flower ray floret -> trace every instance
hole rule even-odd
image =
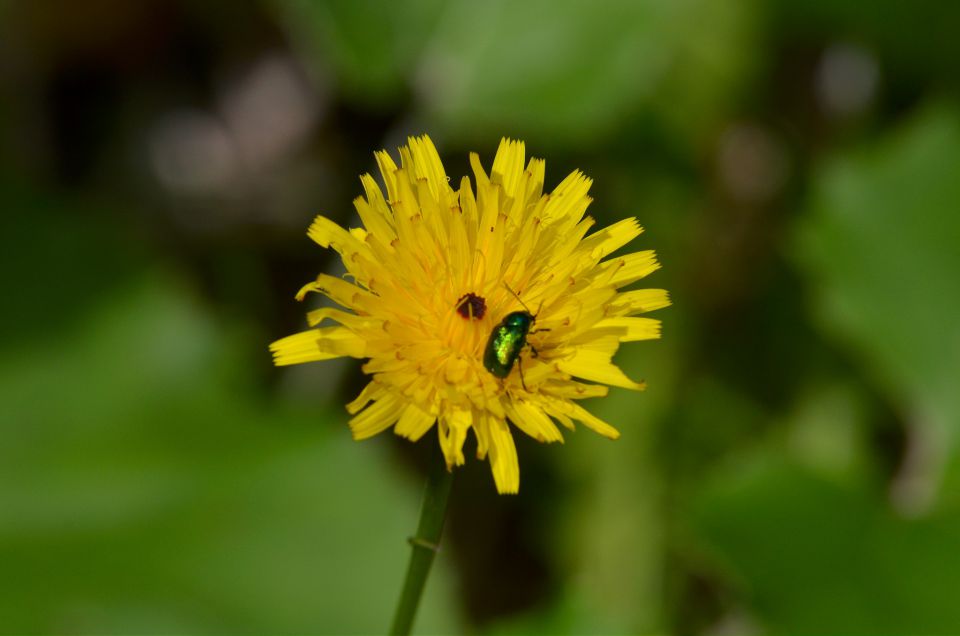
[[[454,191],[430,138],[412,137],[400,151],[400,168],[385,150],[375,153],[386,193],[368,173],[361,177],[364,194],[353,202],[363,227],[345,229],[325,216],[317,216],[307,235],[321,246],[337,251],[347,271],[344,278],[321,274],[297,293],[298,300],[317,292],[339,304],[307,313],[312,329],[275,341],[271,346],[277,366],[348,356],[367,360],[362,368],[372,380],[347,407],[354,439],[365,439],[392,427],[396,434],[415,441],[435,427],[448,468],[465,463],[463,447],[472,430],[479,459],[488,458],[498,492],[515,494],[519,487],[519,467],[511,425],[540,442],[563,442],[560,426],[572,431],[576,421],[606,437],[616,440],[619,431],[577,404],[581,399],[606,395],[609,385],[641,391],[645,384],[631,380],[611,361],[621,342],[660,338],[660,321],[640,315],[671,304],[663,289],[620,290],[660,268],[654,252],[649,250],[608,258],[643,232],[636,218],[625,219],[590,234],[594,220],[586,215],[591,179],[575,170],[550,193],[544,193],[545,162],[537,158],[526,162],[523,142],[503,138],[488,176],[475,153],[470,154],[475,186],[465,176]],[[494,329],[510,312],[529,311],[534,319],[519,357],[504,379],[484,367],[484,351]]]

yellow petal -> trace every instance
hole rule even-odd
[[[400,400],[397,396],[391,393],[387,393],[350,420],[349,425],[355,440],[361,440],[374,436],[394,424],[400,416],[399,408]]]
[[[660,338],[661,332],[661,320],[639,317],[615,317],[601,320],[594,325],[594,329],[612,329],[616,331],[620,342],[627,342]]]
[[[548,395],[562,398],[583,399],[594,397],[602,397],[608,395],[609,391],[609,387],[602,384],[586,384],[572,380],[563,383],[547,384],[543,386],[540,390]]]
[[[455,407],[450,409],[445,413],[441,413],[439,420],[440,424],[438,428],[441,446],[449,469],[456,465],[462,465],[465,460],[462,450],[468,429],[472,426],[473,420],[472,411]]]
[[[377,151],[375,157],[380,171],[385,183],[387,191],[387,198],[391,203],[397,200],[397,181],[396,177],[397,167],[390,155],[385,151]]]
[[[621,434],[617,430],[599,418],[588,412],[587,410],[575,403],[570,402],[571,410],[569,414],[575,419],[582,422],[586,426],[599,434],[611,439],[618,439]]]
[[[525,200],[528,205],[533,205],[538,203],[542,193],[545,176],[545,160],[532,158],[528,163],[527,170],[531,175],[527,185],[527,190],[525,194]]]
[[[593,181],[578,171],[574,171],[559,184],[549,196],[549,200],[544,210],[544,223],[551,223],[559,222],[563,225],[573,227],[580,219],[591,201],[587,195]]]
[[[476,458],[481,460],[487,457],[490,445],[489,421],[492,419],[489,414],[481,414],[475,424],[473,429],[477,442],[477,447]]]
[[[437,151],[431,139],[426,135],[419,137],[408,137],[408,144],[414,163],[414,174],[417,179],[425,178],[434,199],[439,200],[441,191],[449,189],[448,179]]]
[[[490,180],[483,168],[478,153],[469,153],[469,160],[475,177],[476,187],[478,192],[489,184]]]
[[[491,468],[497,489],[500,494],[516,494],[519,489],[519,468],[515,445],[507,424],[503,421],[489,418],[489,454]]]
[[[514,399],[503,401],[504,410],[512,422],[529,436],[542,442],[549,442],[563,441],[562,435],[559,430],[541,408],[524,401]]]
[[[364,254],[368,252],[367,246],[355,236],[327,217],[319,215],[314,220],[308,230],[308,236],[322,247],[331,247],[342,255],[347,256],[356,252]]]
[[[609,311],[615,315],[624,315],[649,312],[669,306],[671,302],[667,291],[662,289],[640,289],[620,293],[610,304]]]
[[[376,326],[382,325],[382,321],[359,316],[334,307],[324,307],[319,309],[313,310],[307,313],[307,321],[310,326],[318,326],[324,319],[329,319],[352,328],[372,328]]]
[[[340,356],[347,356],[355,358],[362,358],[366,356],[367,342],[347,328],[339,327],[329,327],[317,329],[322,333],[322,338],[317,342],[318,346],[322,351]]]
[[[636,218],[627,218],[594,233],[584,239],[577,248],[578,252],[582,252],[590,255],[598,261],[629,242],[641,234],[643,230]]]
[[[340,305],[352,309],[356,309],[368,306],[376,300],[374,295],[362,288],[341,278],[334,277],[327,274],[319,274],[315,282],[307,285],[300,292],[315,291],[325,295]]]
[[[522,176],[525,157],[525,144],[521,141],[512,140],[508,138],[502,138],[495,157],[491,173],[491,181],[501,184],[505,194],[513,199],[517,194],[516,190]]]
[[[354,201],[354,206],[364,226],[370,234],[376,237],[384,244],[388,244],[397,237],[391,225],[392,218],[386,215],[382,210],[378,209],[374,206],[373,201],[358,196]],[[368,174],[364,176],[373,183]],[[379,195],[379,188],[376,193]]]
[[[606,285],[612,285],[617,288],[625,286],[648,275],[660,267],[653,250],[647,250],[630,254],[607,261],[598,269],[595,280]]]
[[[343,326],[315,329],[291,335],[276,341],[269,346],[274,356],[274,363],[278,366],[282,366],[306,362],[330,359],[344,356],[357,357],[363,357],[365,349],[365,342]]]
[[[386,395],[386,390],[383,385],[376,382],[369,382],[355,399],[346,405],[346,410],[352,415],[356,414],[370,403],[370,401],[378,399]]]
[[[434,415],[424,411],[414,404],[409,403],[403,411],[395,428],[395,433],[412,441],[416,441],[426,433],[433,425],[436,419]]]
[[[609,354],[599,351],[582,349],[569,359],[558,361],[558,366],[561,370],[573,376],[588,380],[635,390],[642,390],[646,388],[645,383],[632,381],[624,374],[622,370],[610,361]]]

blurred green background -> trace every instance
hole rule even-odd
[[[661,341],[624,346],[617,360],[650,388],[641,396],[620,390],[587,406],[624,432],[617,444],[580,431],[559,447],[518,440],[523,479],[518,497],[497,497],[486,463],[472,461],[456,475],[448,533],[417,624],[419,633],[550,634],[955,633],[960,631],[960,390],[960,4],[951,2],[728,0],[576,2],[364,2],[0,1],[0,278],[6,293],[0,328],[0,633],[377,633],[388,625],[416,520],[426,449],[385,435],[361,444],[351,442],[342,405],[364,384],[357,361],[345,360],[274,370],[267,343],[304,327],[304,307],[292,299],[300,284],[338,264],[304,236],[317,212],[350,225],[361,172],[374,170],[372,150],[399,146],[408,134],[430,133],[454,178],[466,174],[470,149],[489,164],[501,135],[525,138],[529,153],[546,158],[548,188],[576,167],[595,178],[591,212],[602,224],[635,214],[648,229],[636,246],[657,249],[665,267],[643,283],[672,291]]]

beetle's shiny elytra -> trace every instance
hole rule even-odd
[[[484,354],[484,367],[497,378],[505,378],[509,375],[523,348],[526,344],[526,339],[534,320],[534,316],[527,311],[517,311],[509,314],[494,328],[488,340]]]

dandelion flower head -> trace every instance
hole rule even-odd
[[[579,399],[607,395],[609,385],[639,390],[645,386],[628,378],[611,360],[620,343],[660,337],[660,321],[636,315],[669,305],[668,293],[661,289],[620,290],[660,267],[651,250],[607,258],[643,232],[636,219],[630,218],[589,234],[595,220],[586,215],[591,180],[576,170],[548,194],[543,193],[545,165],[542,159],[525,160],[524,142],[502,139],[489,175],[474,152],[470,156],[476,186],[465,176],[454,190],[430,138],[422,135],[400,148],[400,168],[385,150],[375,154],[386,192],[368,173],[360,178],[365,194],[353,201],[363,227],[347,229],[319,215],[308,230],[310,239],[339,253],[348,274],[341,278],[322,273],[297,293],[299,301],[312,292],[323,294],[339,305],[308,312],[311,329],[276,341],[271,346],[277,366],[349,356],[366,360],[362,370],[372,378],[356,399],[347,405],[353,438],[365,439],[392,427],[396,434],[416,441],[434,428],[449,469],[464,463],[464,445],[472,430],[478,459],[488,458],[498,492],[515,494],[519,487],[519,466],[513,436],[514,428],[542,442],[563,441],[559,426],[572,430],[576,421],[606,437],[616,439],[618,431],[579,405]],[[484,366],[484,353],[493,330],[511,313],[526,310],[534,319],[518,359],[505,379],[496,376]]]

